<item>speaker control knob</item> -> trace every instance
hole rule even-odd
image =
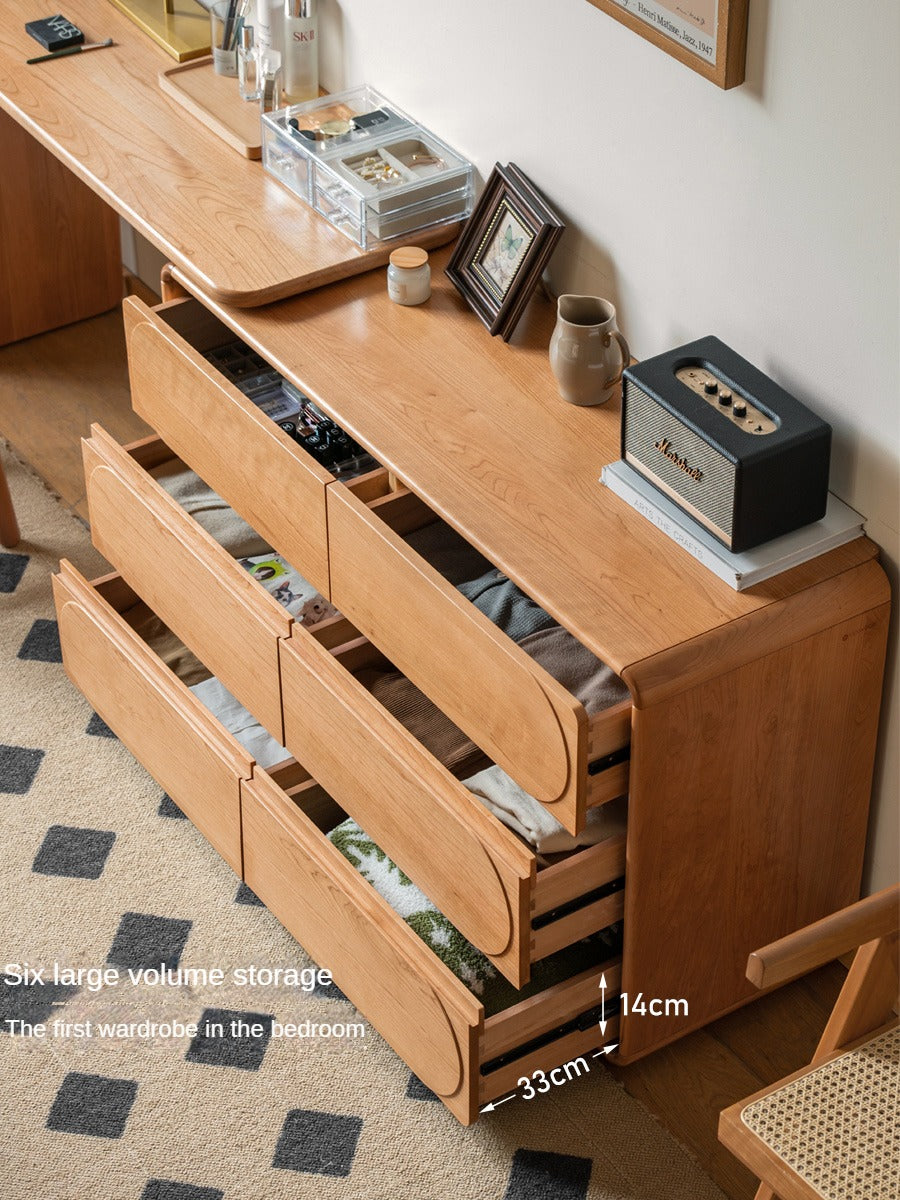
[[[714,380],[710,380],[704,383],[704,389],[707,395],[714,395],[718,390],[718,383]]]
[[[732,401],[732,394],[729,390],[724,390],[719,393],[718,400],[720,406],[727,407],[731,405]]]
[[[733,406],[733,412],[735,416],[742,417],[746,416],[747,408],[746,403],[742,400],[737,400]]]

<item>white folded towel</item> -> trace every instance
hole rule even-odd
[[[530,843],[542,854],[559,853],[598,843],[612,836],[626,832],[627,799],[622,797],[588,810],[586,827],[579,835],[571,835],[550,812],[547,808],[525,791],[498,766],[493,766],[465,780],[465,786],[473,792],[495,816]]]

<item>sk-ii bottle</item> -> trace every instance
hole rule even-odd
[[[319,93],[318,72],[318,32],[315,0],[285,0],[283,72],[283,88],[288,103],[296,103],[317,98]]]

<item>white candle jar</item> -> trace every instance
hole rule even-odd
[[[396,249],[391,253],[387,275],[388,295],[393,302],[403,305],[417,305],[427,301],[431,293],[431,274],[427,251],[418,247],[407,246]]]

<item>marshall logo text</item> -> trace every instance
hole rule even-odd
[[[671,444],[668,438],[663,437],[654,444],[654,448],[660,452],[676,466],[696,482],[702,481],[703,473],[699,468],[693,467],[689,467],[685,459],[678,456],[676,452],[671,448]]]

